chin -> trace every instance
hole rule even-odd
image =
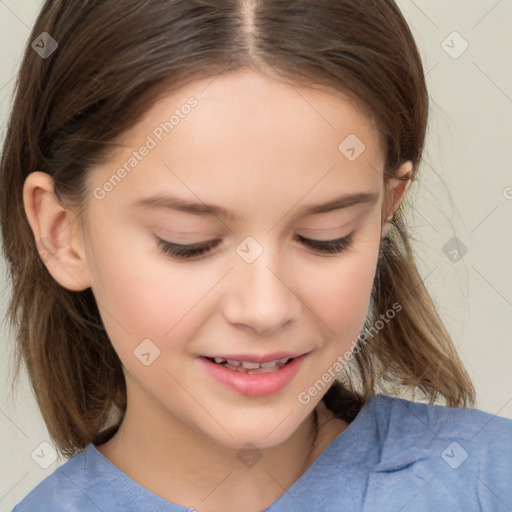
[[[291,415],[289,409],[279,414],[264,414],[261,409],[256,411],[257,418],[252,419],[250,414],[245,414],[242,412],[237,413],[236,418],[230,418],[226,417],[222,423],[223,429],[218,426],[214,431],[210,431],[208,435],[221,445],[235,449],[239,449],[246,448],[248,444],[253,445],[261,449],[270,448],[280,445],[290,438],[304,420],[302,416],[298,418],[295,410]]]
[[[249,428],[247,430],[240,432],[232,432],[233,438],[228,435],[221,437],[215,436],[214,439],[219,445],[236,450],[242,450],[259,449],[261,450],[278,446],[286,441],[294,432],[290,432],[279,435],[268,434],[260,429],[259,432]]]

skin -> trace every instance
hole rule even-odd
[[[46,237],[55,248],[52,257],[44,260],[49,272],[65,288],[77,291],[92,287],[107,333],[125,368],[128,398],[127,414],[116,436],[97,448],[105,457],[141,485],[169,501],[205,512],[264,510],[280,497],[348,425],[331,414],[320,401],[327,387],[304,406],[296,397],[311,386],[351,345],[363,328],[376,268],[379,245],[389,226],[388,222],[411,181],[383,181],[384,157],[374,123],[343,97],[318,89],[290,84],[260,72],[246,71],[191,83],[157,102],[123,138],[123,147],[89,174],[88,237],[80,229],[74,211],[65,208],[53,193],[53,181],[46,173],[34,172],[26,179],[23,196],[26,213],[36,241]],[[266,353],[282,350],[309,354],[292,383],[273,395],[250,398],[220,384],[203,370],[196,357],[201,354]],[[101,187],[170,113],[182,105],[193,95],[199,103],[103,200],[93,197],[94,187]],[[237,214],[237,219],[196,215],[163,208],[147,209],[131,207],[132,201],[164,191],[194,201],[225,206]],[[158,248],[154,235],[180,245],[222,239],[222,244],[195,261],[173,259]],[[341,195],[358,192],[377,192],[377,201],[313,215],[301,215],[302,207],[325,203]],[[296,234],[316,240],[335,240],[355,230],[353,246],[338,254],[322,254],[296,240]],[[349,161],[337,148],[349,134],[356,134],[367,148],[355,161]],[[263,248],[263,254],[249,264],[234,250],[249,235]],[[134,354],[134,350],[147,337],[160,349],[160,355],[147,367]],[[236,454],[248,441],[258,447],[261,459],[250,468],[242,464]],[[320,430],[316,438],[312,427],[315,407],[319,415]],[[397,172],[402,177],[412,168],[408,161]]]

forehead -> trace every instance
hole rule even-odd
[[[141,196],[142,192],[161,194],[164,187],[167,191],[182,192],[190,199],[219,202],[261,203],[261,199],[290,201],[307,195],[310,204],[317,197],[324,199],[333,187],[342,192],[376,191],[382,181],[383,156],[379,143],[379,135],[371,120],[343,95],[305,86],[300,86],[254,71],[245,71],[192,82],[164,96],[149,109],[137,124],[129,129],[121,139],[122,148],[102,170],[100,179],[105,180],[117,168],[127,163],[133,151],[145,146],[150,148],[129,172],[130,176],[117,185],[116,195],[129,201]]]

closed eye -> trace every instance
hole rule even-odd
[[[195,258],[196,259],[203,259],[198,257],[202,256],[208,253],[213,249],[218,246],[221,240],[215,240],[208,242],[202,242],[190,245],[182,245],[168,242],[156,237],[159,249],[164,253],[169,255],[174,258],[184,260]],[[340,253],[349,248],[353,241],[354,231],[345,237],[333,240],[325,241],[313,240],[297,235],[298,240],[305,245],[320,253],[327,254],[333,254]]]

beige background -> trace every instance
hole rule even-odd
[[[478,409],[512,418],[512,269],[512,173],[511,169],[512,105],[512,43],[511,38],[512,0],[399,0],[399,4],[411,26],[423,56],[432,101],[430,125],[424,163],[420,172],[420,183],[411,188],[411,199],[415,199],[416,209],[410,220],[416,240],[414,244],[420,271],[474,381],[479,396]],[[8,366],[13,337],[1,326],[2,356],[0,364],[0,511],[8,511],[63,461],[56,460],[46,468],[41,467],[30,457],[33,452],[43,450],[47,461],[51,462],[51,447],[41,444],[50,440],[26,381],[16,393],[10,393]],[[4,136],[14,80],[26,40],[41,4],[39,0],[0,0],[0,38],[1,56],[0,79],[0,137]],[[458,262],[451,261],[445,246],[455,235],[468,250]],[[0,257],[2,292],[0,299],[0,309],[3,316],[9,291],[3,262]]]

